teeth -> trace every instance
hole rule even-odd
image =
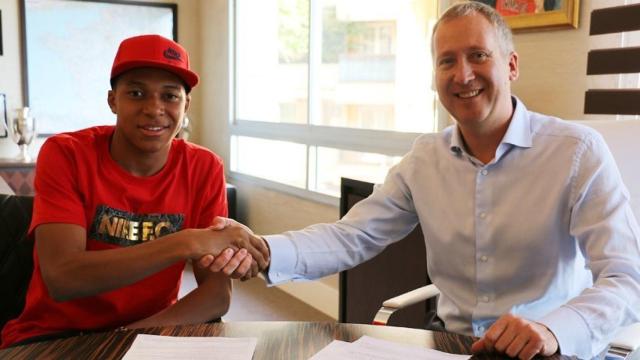
[[[162,127],[158,127],[144,126],[146,127],[142,127],[146,130],[155,131],[159,131],[163,129]]]
[[[467,92],[462,92],[457,95],[461,98],[470,98],[476,96],[481,91],[479,90],[475,90]]]

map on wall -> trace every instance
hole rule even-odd
[[[176,9],[175,4],[137,3],[129,4],[87,1],[51,0],[25,0],[25,21],[27,60],[27,102],[37,120],[38,133],[43,135],[76,130],[97,125],[115,124],[115,118],[107,104],[107,93],[110,88],[109,79],[112,62],[120,42],[127,37],[144,34],[157,34],[174,39],[174,21]]]

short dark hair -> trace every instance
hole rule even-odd
[[[122,74],[110,79],[110,82],[111,90],[115,90],[116,87],[119,80],[122,75]],[[181,79],[180,81],[182,84],[184,88],[186,93],[189,94],[191,90],[191,88]]]

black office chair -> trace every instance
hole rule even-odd
[[[0,329],[2,329],[7,321],[17,317],[23,310],[27,290],[33,270],[33,239],[28,239],[27,234],[32,215],[33,203],[33,197],[0,194]]]

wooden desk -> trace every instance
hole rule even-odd
[[[406,328],[355,324],[296,322],[231,322],[227,323],[175,326],[116,332],[97,333],[64,339],[38,343],[6,349],[0,352],[0,359],[120,359],[126,353],[137,333],[154,334],[172,336],[213,336],[236,337],[257,337],[258,341],[253,359],[308,359],[335,339],[352,342],[364,335],[408,344],[412,344],[447,352],[461,354],[467,353],[473,340],[469,337],[454,334]],[[488,359],[496,357],[482,356],[473,359]],[[561,356],[554,356],[547,359],[565,359]]]

